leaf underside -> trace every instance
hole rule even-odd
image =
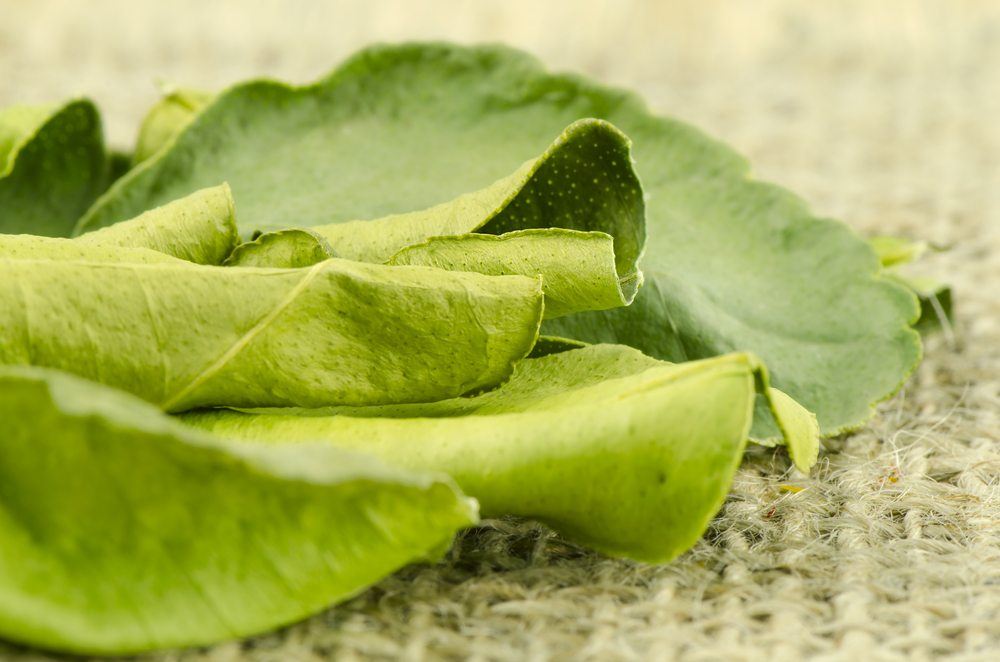
[[[219,264],[229,256],[235,246],[237,239],[232,199],[227,186],[223,185],[194,193],[182,199],[144,213],[134,219],[73,238],[48,237],[26,234],[0,234],[0,258],[15,259],[126,263],[155,263],[188,261],[203,264]]]
[[[253,634],[301,619],[355,593],[407,563],[437,556],[458,529],[476,521],[475,508],[447,480],[388,468],[369,457],[316,444],[296,447],[254,447],[224,442],[185,427],[130,396],[53,370],[0,367],[0,628],[0,637],[27,644],[74,653],[121,654],[160,648],[199,645]]]
[[[128,391],[171,412],[202,406],[313,406],[438,400],[494,385],[508,376],[512,363],[529,352],[537,335],[543,304],[539,280],[520,276],[495,277],[417,267],[387,267],[332,259],[307,269],[241,269],[196,265],[175,260],[168,263],[138,264],[0,259],[0,364],[34,365],[62,369]]]
[[[477,396],[431,403],[382,407],[293,410],[272,409],[262,413],[214,410],[184,414],[182,421],[230,438],[272,442],[285,448],[291,442],[321,440],[333,446],[370,453],[391,464],[409,469],[441,471],[453,477],[465,493],[479,500],[485,516],[511,514],[541,519],[572,539],[609,554],[654,562],[666,562],[694,543],[722,504],[740,460],[751,421],[758,364],[751,356],[736,354],[680,365],[655,361],[628,346],[595,345],[520,362],[510,380],[497,389]]]

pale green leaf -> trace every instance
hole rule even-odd
[[[572,76],[547,73],[533,58],[505,48],[438,45],[380,46],[363,51],[317,85],[297,88],[268,81],[244,83],[221,93],[163,150],[119,181],[86,215],[86,228],[107,225],[204,186],[229,180],[240,207],[241,227],[268,229],[321,225],[425,210],[490,186],[545,150],[552,136],[580,117],[604,118],[633,139],[636,166],[645,188],[648,243],[641,266],[646,279],[632,306],[547,320],[546,332],[585,340],[627,343],[659,358],[682,362],[739,350],[752,351],[768,365],[775,386],[815,413],[825,435],[856,427],[873,414],[873,404],[895,393],[920,359],[919,337],[908,325],[918,315],[914,296],[882,276],[878,259],[866,243],[840,223],[815,217],[804,203],[785,190],[748,179],[748,166],[738,154],[682,123],[653,116],[635,96]],[[762,403],[753,436],[767,440],[779,432]]]
[[[637,265],[645,239],[642,192],[632,167],[628,139],[606,121],[582,120],[569,126],[543,154],[487,187],[430,208],[368,221],[362,220],[267,233],[238,248],[227,264],[262,266],[301,266],[303,257],[313,256],[314,261],[331,256],[376,263],[421,265],[491,274],[543,275],[547,318],[588,310],[603,310],[631,303],[642,280]]]
[[[219,265],[228,257],[238,242],[234,204],[229,185],[223,184],[204,189],[145,212],[133,219],[80,235],[75,241],[92,245],[148,248],[195,263]]]
[[[332,248],[324,237],[310,229],[297,228],[276,231],[263,234],[251,242],[238,245],[225,264],[229,266],[280,267],[292,268],[309,266],[329,258],[334,254]]]
[[[99,114],[90,100],[78,99],[62,105],[18,106],[0,109],[0,234],[29,234],[60,237],[69,236],[77,220],[107,185],[108,169]]]
[[[321,440],[339,448],[363,450],[399,467],[443,472],[451,475],[467,494],[478,499],[485,516],[513,514],[540,519],[571,538],[608,554],[655,562],[668,561],[695,543],[722,503],[740,460],[751,422],[758,365],[751,355],[737,354],[680,365],[663,364],[627,347],[598,345],[520,362],[510,381],[490,393],[436,403],[357,409],[331,409],[302,413],[243,413],[227,409],[183,414],[182,421],[234,438],[273,442],[286,449],[290,442]]]
[[[786,394],[773,387],[768,387],[765,395],[774,418],[783,437],[783,441],[794,464],[801,471],[808,473],[818,458],[819,427],[815,415],[805,409]]]
[[[10,235],[0,234],[0,259],[33,260],[33,261],[50,260],[96,262],[145,263],[178,263],[182,261],[175,257],[146,248],[136,248],[111,245],[83,243],[75,239],[36,236],[24,234]]]
[[[298,620],[353,595],[403,565],[440,555],[455,531],[476,521],[475,505],[463,497],[448,479],[388,468],[371,458],[319,444],[291,446],[254,446],[223,441],[185,427],[131,396],[54,370],[6,367],[0,369],[0,637],[57,651],[104,655],[212,643],[262,632]]]
[[[219,264],[230,254],[237,241],[232,199],[226,185],[200,191],[127,221],[70,239],[29,235],[0,235],[0,258],[135,263],[152,263],[173,262],[179,259],[206,264]]]
[[[305,269],[226,268],[182,263],[158,264],[118,264],[0,259],[0,364],[24,364],[60,368],[128,391],[172,411],[201,406],[313,406],[438,400],[496,384],[508,375],[513,362],[529,352],[537,335],[543,304],[539,280],[518,276],[488,276],[419,267],[389,267],[332,259]]]
[[[132,160],[132,164],[138,164],[152,156],[193,120],[197,113],[211,101],[213,95],[199,90],[187,89],[173,89],[165,92],[164,96],[149,110],[141,125]]]
[[[603,310],[626,305],[633,299],[642,281],[641,273],[635,270],[622,278],[617,270],[612,236],[601,232],[583,232],[558,228],[509,232],[498,236],[483,234],[470,234],[432,238],[403,249],[386,262],[391,265],[422,265],[451,270],[500,275],[512,274],[541,275],[545,302],[545,318],[552,318],[588,310]]]
[[[868,240],[870,245],[876,253],[882,266],[887,268],[916,261],[928,250],[928,244],[924,241],[916,241],[905,238],[892,236],[877,236]]]

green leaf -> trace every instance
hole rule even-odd
[[[131,396],[54,370],[0,367],[0,603],[0,637],[25,644],[65,652],[105,655],[212,643],[269,630],[302,618],[353,595],[403,565],[441,555],[455,531],[476,521],[475,504],[462,497],[449,479],[387,468],[369,457],[317,444],[266,447],[226,442],[185,427]]]
[[[132,168],[132,155],[124,151],[115,149],[110,149],[107,154],[108,164],[108,178],[107,183],[109,185],[127,173]]]
[[[754,404],[756,361],[749,355],[737,354],[680,365],[663,364],[627,347],[598,345],[520,362],[511,380],[494,391],[474,397],[427,404],[361,409],[327,409],[298,415],[278,413],[258,414],[219,410],[184,414],[182,421],[234,438],[273,442],[286,449],[292,441],[321,440],[339,448],[362,450],[400,467],[449,473],[467,493],[479,500],[485,516],[512,514],[540,519],[571,538],[603,552],[653,562],[666,562],[693,545],[721,505],[741,459]]]
[[[251,242],[243,243],[237,246],[232,254],[225,262],[226,266],[238,266],[284,268],[294,268],[310,266],[329,258],[335,254],[326,238],[310,229],[300,228],[291,228],[262,234]]]
[[[882,265],[886,270],[886,277],[905,287],[917,296],[920,306],[920,314],[913,326],[922,333],[928,333],[942,328],[949,329],[954,321],[951,286],[931,278],[902,274],[900,268],[919,259],[932,247],[925,241],[917,241],[899,237],[880,236],[869,239],[869,243],[876,252]],[[935,245],[933,250],[947,250]]]
[[[952,287],[933,278],[904,275],[893,271],[887,275],[913,292],[918,298],[920,305],[920,316],[914,324],[914,328],[923,333],[929,333],[941,329],[949,330],[954,324],[954,317]]]
[[[588,346],[588,344],[581,341],[555,336],[540,335],[531,351],[528,358],[538,358],[552,354],[560,353]]]
[[[148,112],[141,125],[132,162],[138,164],[146,160],[158,151],[194,119],[198,112],[211,101],[213,95],[199,90],[187,89],[167,90],[163,97]]]
[[[602,232],[583,232],[555,228],[510,232],[497,236],[482,234],[436,237],[401,250],[386,263],[392,265],[420,265],[452,270],[498,275],[517,274],[542,276],[542,286],[545,297],[545,319],[552,318],[589,310],[602,310],[628,305],[634,298],[642,279],[633,261],[631,273],[624,277],[620,276],[615,264],[615,254],[612,237]]]
[[[0,235],[0,258],[135,263],[152,263],[175,262],[179,259],[204,264],[219,264],[230,254],[237,241],[232,199],[228,187],[224,185],[203,190],[127,221],[70,239],[29,235]]]
[[[768,366],[775,386],[816,414],[824,435],[856,427],[872,415],[874,404],[895,392],[920,360],[920,337],[908,326],[918,313],[913,295],[883,276],[873,249],[841,223],[815,217],[801,200],[781,188],[749,180],[748,165],[739,155],[683,123],[653,116],[636,97],[571,76],[547,73],[533,58],[505,48],[411,45],[377,47],[363,51],[317,85],[297,88],[272,82],[249,82],[222,92],[167,148],[119,181],[86,215],[87,228],[106,225],[194,189],[224,180],[232,183],[245,227],[278,228],[377,218],[427,209],[497,182],[543,151],[553,135],[580,117],[604,118],[634,140],[634,154],[645,189],[648,242],[641,266],[646,282],[630,307],[571,315],[546,322],[545,332],[593,342],[621,342],[668,361],[687,361],[739,350],[755,352]],[[780,432],[762,403],[753,436],[767,440]]]
[[[113,245],[83,243],[75,239],[71,239],[30,235],[0,235],[0,259],[30,260],[34,261],[47,260],[150,264],[155,263],[183,263],[178,258],[145,248],[122,247]]]
[[[107,185],[108,169],[99,114],[90,100],[78,99],[59,106],[15,106],[0,110],[0,233],[52,236],[68,236],[77,220]]]
[[[130,392],[172,411],[201,406],[313,406],[438,400],[494,385],[508,376],[512,363],[529,352],[537,335],[543,304],[539,280],[518,276],[488,276],[419,267],[388,267],[332,259],[307,269],[226,268],[189,264],[122,264],[0,259],[0,364],[28,364],[62,369]]]
[[[227,264],[259,266],[301,266],[304,259],[320,260],[331,256],[376,263],[420,265],[498,275],[543,275],[547,318],[588,310],[600,310],[627,305],[632,301],[642,280],[637,265],[645,239],[642,191],[632,167],[628,139],[609,123],[585,119],[569,126],[544,153],[488,187],[423,210],[376,219],[321,225],[302,230],[270,232],[238,248]]]
[[[195,263],[219,265],[228,257],[238,242],[234,204],[230,188],[226,183],[197,191],[184,197],[143,213],[131,220],[80,235],[76,241],[90,245],[115,246],[150,249]]]
[[[782,435],[783,442],[794,464],[801,471],[807,474],[817,460],[819,448],[818,440],[819,434],[819,426],[815,415],[804,408],[782,391],[768,386],[764,394],[773,417]]]
[[[900,237],[888,236],[879,236],[869,239],[869,244],[876,253],[882,266],[887,268],[916,261],[928,250],[928,244],[924,241],[916,241]]]

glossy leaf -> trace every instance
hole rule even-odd
[[[60,368],[125,390],[172,411],[201,406],[322,406],[332,404],[367,404],[435,400],[494,385],[509,375],[512,363],[528,353],[535,340],[543,306],[539,280],[518,276],[495,277],[418,267],[387,267],[332,259],[307,269],[265,269],[213,267],[189,264],[114,264],[0,259],[0,364],[24,364]]]
[[[60,237],[69,236],[77,220],[105,187],[108,179],[108,168],[99,113],[90,100],[78,99],[62,105],[18,106],[0,109],[0,234],[29,234]]]
[[[455,531],[476,521],[476,509],[446,478],[388,468],[369,457],[320,445],[256,446],[227,442],[184,427],[132,396],[56,371],[5,367],[0,371],[0,637],[50,650],[103,655],[212,643],[269,630],[302,618],[350,596],[407,563],[434,558],[445,549]]]
[[[297,88],[266,81],[244,83],[220,94],[167,148],[121,180],[87,213],[88,228],[109,224],[199,187],[226,180],[232,184],[246,228],[276,229],[381,217],[426,209],[495,183],[544,150],[552,136],[580,117],[604,118],[628,134],[647,195],[648,244],[641,266],[647,280],[632,306],[547,320],[546,332],[585,340],[626,343],[664,360],[685,361],[740,350],[755,352],[768,366],[775,386],[816,414],[825,435],[856,427],[873,414],[873,405],[896,391],[920,359],[919,336],[908,326],[918,313],[913,295],[881,275],[879,261],[867,244],[839,222],[815,217],[801,200],[782,189],[748,179],[748,166],[740,156],[685,124],[652,115],[636,97],[572,76],[548,73],[531,57],[504,48],[437,45],[380,46],[363,51],[317,85]],[[780,432],[761,403],[753,436],[768,440]]]

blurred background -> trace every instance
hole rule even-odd
[[[371,42],[423,39],[508,43],[533,52],[552,68],[582,71],[608,83],[638,89],[656,110],[690,121],[729,142],[751,158],[760,177],[782,182],[807,197],[823,213],[843,218],[858,227],[878,225],[884,231],[908,233],[947,243],[987,231],[986,216],[999,210],[1000,130],[994,128],[1000,115],[1000,2],[894,0],[818,2],[786,0],[552,0],[460,1],[375,0],[254,2],[234,0],[173,0],[169,3],[108,0],[0,0],[0,104],[56,100],[79,94],[95,98],[104,113],[109,140],[117,147],[131,147],[140,117],[157,96],[157,81],[214,89],[248,77],[265,76],[306,83],[322,75],[355,50]]]

